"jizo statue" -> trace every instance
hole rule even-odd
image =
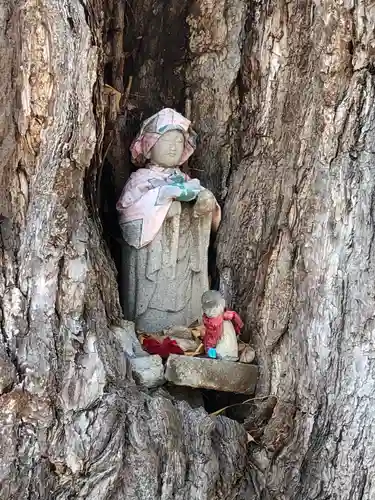
[[[236,312],[225,309],[225,300],[218,291],[210,290],[204,292],[201,299],[203,314],[203,323],[205,330],[204,339],[203,339],[206,355],[211,358],[216,359],[221,359],[229,361],[238,361],[238,343],[237,338],[243,326],[243,322]]]
[[[135,322],[137,329],[149,332],[155,332],[176,325],[188,325],[202,317],[201,296],[208,288],[208,249],[211,231],[216,231],[221,219],[220,208],[213,194],[202,186],[198,179],[191,179],[178,168],[194,153],[196,145],[196,134],[191,128],[190,121],[172,109],[165,108],[144,122],[138,135],[131,146],[132,162],[140,168],[131,175],[123,190],[117,206],[124,242],[122,256],[122,288],[124,317]]]

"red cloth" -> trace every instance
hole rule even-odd
[[[224,314],[214,318],[203,315],[203,324],[205,328],[204,339],[204,346],[206,353],[209,348],[215,348],[222,334],[223,325],[223,321],[227,321],[227,320],[232,322],[236,333],[238,335],[243,327],[243,323],[240,317],[236,312],[227,310]]]
[[[184,351],[180,348],[175,340],[171,340],[168,336],[161,342],[154,338],[150,337],[146,337],[143,341],[142,346],[149,354],[158,354],[164,359],[168,358],[169,354],[184,354]]]

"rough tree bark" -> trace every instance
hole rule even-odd
[[[8,1],[0,7],[1,94],[0,204],[3,217],[1,229],[0,319],[0,486],[2,499],[222,499],[371,500],[375,494],[373,482],[375,441],[372,409],[374,402],[374,209],[375,185],[374,78],[375,10],[369,1],[292,1],[196,0],[189,8],[176,1],[99,3],[74,0],[31,0],[27,2]],[[192,165],[222,202],[224,217],[217,243],[217,260],[223,292],[246,320],[247,334],[256,347],[261,373],[257,393],[277,403],[263,422],[251,412],[244,426],[257,433],[257,444],[247,445],[245,427],[224,417],[213,419],[201,409],[193,409],[160,391],[150,395],[139,390],[132,381],[121,346],[110,326],[122,324],[114,267],[103,244],[96,203],[97,172],[101,165],[104,132],[103,79],[105,59],[103,33],[113,12],[112,84],[122,91],[127,87],[120,74],[127,63],[118,47],[123,27],[125,40],[143,36],[143,45],[133,51],[135,122],[161,105],[173,105],[183,111],[184,86],[191,88],[193,120],[202,140]],[[116,150],[125,144],[115,144],[110,158],[120,160]],[[117,19],[130,4],[124,24]]]
[[[278,402],[262,437],[263,450],[259,452],[264,473],[264,485],[270,498],[295,499],[374,499],[374,419],[372,413],[375,395],[374,366],[374,198],[375,192],[374,75],[375,11],[373,3],[364,1],[281,2],[254,3],[249,12],[237,83],[236,123],[231,133],[238,140],[225,196],[224,221],[218,244],[219,267],[230,283],[234,302],[246,318],[262,369],[258,387],[259,394],[275,394]]]
[[[239,424],[225,418],[213,419],[201,408],[193,409],[184,402],[174,401],[163,391],[150,395],[137,389],[128,372],[127,362],[118,339],[108,326],[122,324],[114,271],[101,240],[95,201],[96,170],[100,164],[103,138],[102,78],[104,63],[102,45],[103,14],[101,4],[76,1],[32,0],[27,2],[14,2],[1,6],[1,61],[3,72],[1,87],[1,209],[4,219],[1,226],[1,259],[0,292],[1,296],[0,387],[0,486],[2,499],[100,499],[213,498],[220,490],[225,497],[244,488],[237,473],[246,469],[246,432]]]

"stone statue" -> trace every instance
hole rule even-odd
[[[244,325],[238,314],[233,311],[225,311],[225,300],[218,291],[208,290],[202,296],[203,323],[205,330],[203,342],[207,356],[211,358],[216,358],[231,361],[238,361],[238,345],[237,336]]]
[[[190,178],[178,168],[194,153],[196,145],[196,134],[191,128],[190,121],[172,109],[165,108],[144,122],[138,135],[131,146],[132,162],[139,167],[130,177],[117,204],[120,225],[124,241],[122,253],[122,289],[124,314],[126,319],[134,321],[138,330],[154,332],[177,325],[187,326],[201,318],[202,313],[200,300],[202,293],[208,289],[208,268],[207,257],[211,230],[216,231],[221,219],[220,208],[211,192],[201,186],[199,180]]]

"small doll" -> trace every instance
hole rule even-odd
[[[203,323],[205,330],[204,339],[203,341],[206,354],[210,358],[231,361],[238,361],[238,348],[237,335],[240,333],[243,323],[237,312],[225,310],[225,300],[218,291],[210,290],[203,293],[201,300],[203,315]]]

